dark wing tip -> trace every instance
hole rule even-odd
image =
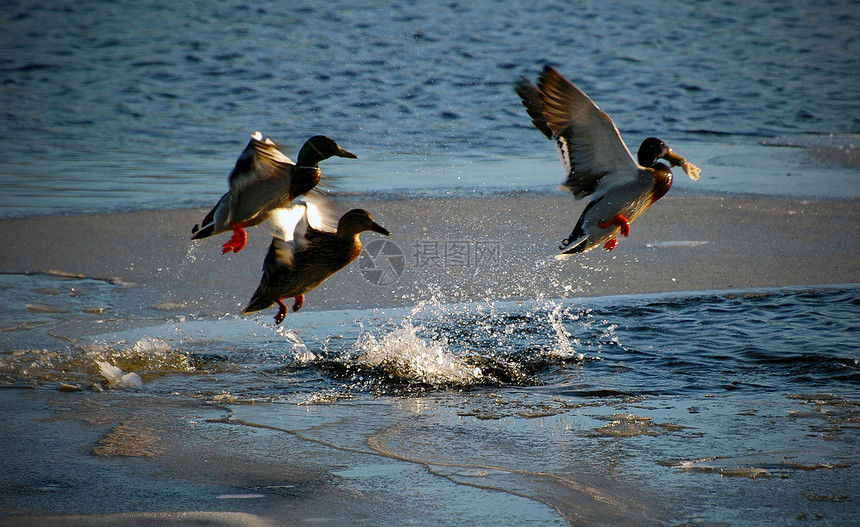
[[[532,124],[548,139],[552,140],[552,132],[548,126],[546,120],[543,110],[543,106],[539,90],[532,82],[522,76],[516,84],[515,88],[517,93],[520,97],[522,103],[532,120]]]

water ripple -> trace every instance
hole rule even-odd
[[[14,1],[4,9],[1,43],[8,59],[0,68],[0,107],[6,108],[0,135],[13,167],[41,159],[50,175],[69,158],[103,159],[110,169],[96,175],[107,180],[126,165],[124,152],[104,147],[107,137],[178,157],[175,164],[192,166],[200,163],[190,152],[201,142],[242,141],[253,129],[294,141],[325,131],[344,144],[368,145],[380,152],[405,152],[449,156],[482,152],[488,155],[548,150],[543,138],[528,125],[512,87],[519,75],[534,76],[543,64],[553,64],[575,80],[630,134],[654,133],[694,140],[716,136],[765,138],[795,134],[860,133],[856,89],[860,79],[856,9],[851,1],[752,5],[714,1],[669,5],[658,1],[626,6],[541,2],[524,11],[516,2],[451,3],[428,9],[419,3],[332,2],[327,7],[291,8],[263,1],[251,9],[241,2],[201,3],[116,3],[109,6],[87,0],[68,7]],[[645,20],[674,20],[657,32]],[[209,175],[201,173],[200,187],[210,186]],[[564,19],[564,32],[555,30]]]

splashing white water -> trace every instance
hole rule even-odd
[[[558,358],[567,360],[571,359],[584,360],[585,354],[576,351],[571,340],[572,335],[565,327],[563,323],[565,313],[560,303],[551,302],[551,308],[547,314],[548,321],[554,336],[555,346],[549,354]]]
[[[355,355],[353,360],[360,364],[373,368],[384,368],[401,379],[413,382],[435,385],[468,385],[482,382],[483,376],[479,368],[469,365],[448,350],[443,342],[426,340],[418,334],[418,328],[407,321],[402,322],[402,326],[378,338],[370,333],[362,333],[354,347]]]
[[[319,358],[317,354],[313,353],[296,333],[282,326],[278,326],[275,330],[274,333],[283,337],[285,343],[292,346],[292,352],[294,359],[297,363],[311,363],[315,361]]]
[[[560,302],[549,301],[539,302],[530,310],[526,319],[509,320],[504,313],[498,313],[494,303],[470,305],[444,304],[434,299],[419,302],[406,316],[382,332],[363,329],[345,357],[346,362],[365,368],[382,370],[390,380],[433,385],[472,386],[478,384],[502,382],[528,382],[529,369],[546,362],[585,360],[585,355],[575,350],[573,338],[563,323],[569,314]],[[535,323],[544,328],[554,344],[543,349],[530,349],[523,338]],[[486,353],[476,353],[470,350],[473,344],[490,351]]]

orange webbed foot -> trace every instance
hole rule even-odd
[[[231,251],[237,253],[243,249],[247,241],[247,234],[243,228],[234,223],[230,223],[233,230],[233,236],[223,245],[222,254],[225,254]]]
[[[279,299],[275,301],[279,307],[279,311],[274,317],[276,325],[282,323],[287,313],[287,306]]]
[[[629,236],[631,230],[629,221],[623,215],[619,215],[615,217],[616,223],[620,228],[622,236],[627,237]]]
[[[295,297],[295,302],[293,306],[293,311],[295,312],[299,310],[300,310],[303,305],[304,299],[304,295],[300,294]]]
[[[607,251],[611,251],[616,248],[618,242],[618,238],[616,237],[606,242],[604,246]]]
[[[619,227],[621,235],[625,237],[629,236],[630,232],[630,223],[624,215],[618,214],[609,221],[599,223],[598,226],[603,229],[609,228],[614,225]]]

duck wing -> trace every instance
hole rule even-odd
[[[230,213],[229,222],[241,222],[253,217],[258,213],[269,209],[282,200],[289,192],[292,175],[296,164],[278,149],[277,145],[268,138],[264,139],[260,132],[255,132],[248,144],[238,159],[234,168],[229,177],[229,207]]]
[[[597,198],[611,189],[637,181],[639,177],[639,166],[621,137],[620,133],[611,118],[596,105],[584,92],[551,66],[546,66],[539,77],[537,89],[545,123],[556,142],[568,179],[561,185],[578,199],[594,194]],[[536,122],[536,127],[546,135],[546,131]],[[534,105],[532,93],[528,103]],[[536,121],[533,111],[529,111],[530,116]]]
[[[519,96],[528,114],[532,119],[532,123],[548,140],[554,140],[554,136],[552,131],[549,127],[545,116],[543,112],[544,108],[541,98],[541,94],[537,86],[524,77],[517,82],[516,91]]]

